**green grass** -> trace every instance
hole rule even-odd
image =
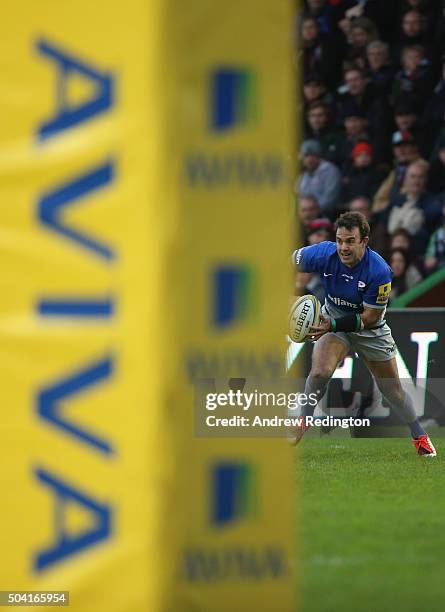
[[[408,612],[412,611],[437,612],[445,610],[445,440],[432,437],[439,455],[434,459],[423,459],[417,456],[409,438],[366,439],[336,438],[304,438],[298,449],[300,513],[299,525],[302,550],[302,612]]]

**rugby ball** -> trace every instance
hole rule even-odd
[[[317,326],[320,321],[321,304],[315,296],[311,295],[303,295],[297,299],[291,308],[289,316],[288,329],[289,327],[289,335],[292,341],[299,343],[303,342],[305,339],[311,326]]]

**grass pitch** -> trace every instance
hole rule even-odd
[[[433,459],[423,459],[417,456],[409,438],[363,439],[326,436],[322,438],[305,437],[297,450],[298,460],[300,509],[298,521],[302,551],[302,612],[409,612],[413,611],[436,612],[445,610],[445,439],[429,433],[439,455]]]

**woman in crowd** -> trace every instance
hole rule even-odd
[[[412,258],[410,252],[404,249],[398,248],[392,250],[389,258],[389,262],[394,274],[392,282],[392,287],[390,300],[390,304],[398,297],[417,284],[422,280],[422,275],[420,271],[412,261]]]

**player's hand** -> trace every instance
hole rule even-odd
[[[332,331],[332,326],[330,317],[325,317],[321,314],[319,326],[311,326],[308,333],[307,338],[309,340],[315,341],[325,334]]]

